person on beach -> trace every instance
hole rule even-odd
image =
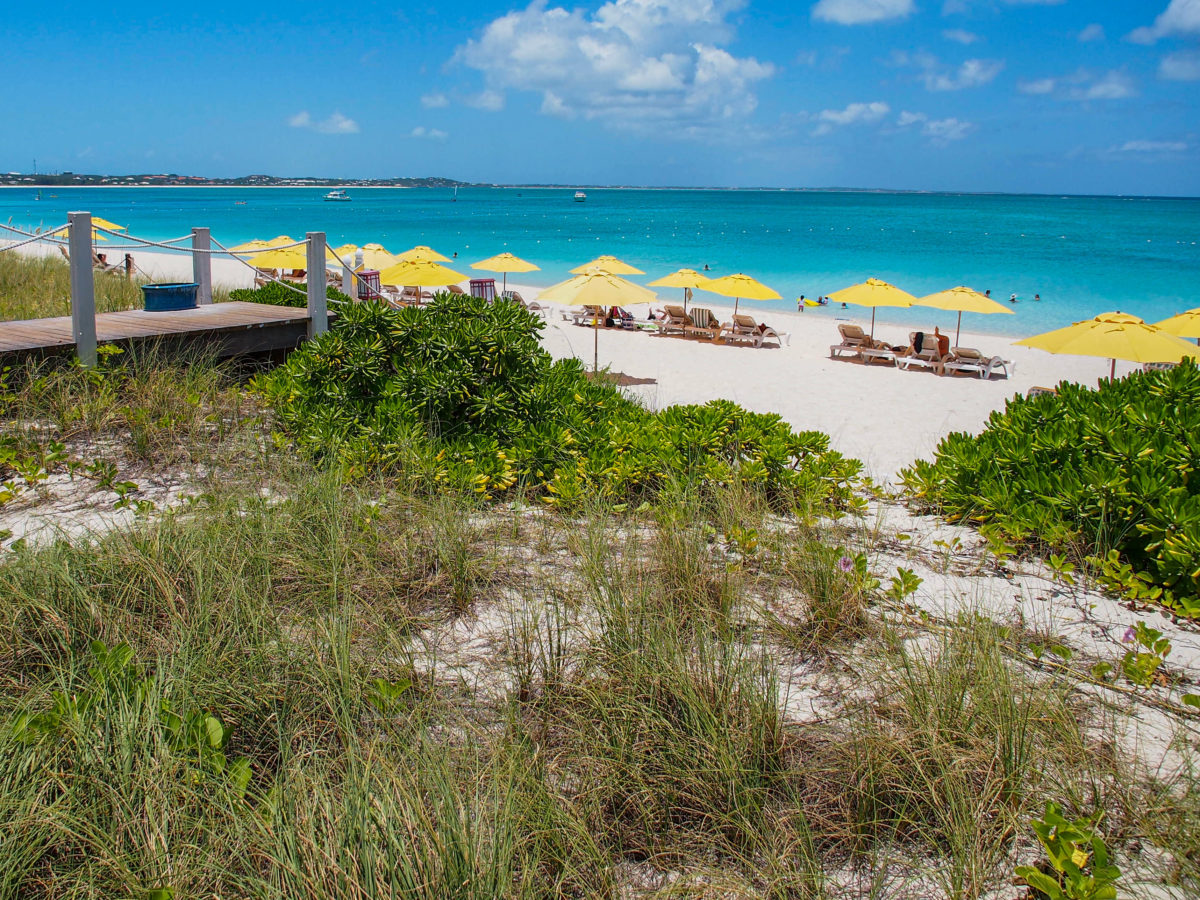
[[[805,306],[805,296],[801,295],[797,300],[797,308],[798,312],[803,313]]]

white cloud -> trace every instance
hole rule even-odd
[[[440,141],[444,141],[449,137],[448,133],[442,130],[434,128],[427,129],[423,126],[416,126],[409,135],[412,137]]]
[[[897,127],[906,128],[915,125],[921,125],[921,134],[930,138],[932,143],[942,145],[955,141],[964,139],[975,127],[973,123],[967,122],[951,117],[943,119],[931,120],[926,113],[918,112],[902,111],[896,122]]]
[[[420,101],[422,106],[426,108],[443,108],[449,106],[449,101],[445,94],[439,92],[423,95]]]
[[[1055,78],[1044,78],[1031,81],[1022,81],[1018,83],[1018,90],[1022,93],[1033,95],[1044,95],[1052,93],[1058,84]]]
[[[1161,60],[1158,72],[1160,78],[1177,81],[1200,81],[1200,53],[1185,51],[1169,54]]]
[[[1004,68],[1003,60],[967,59],[955,69],[945,68],[936,57],[928,53],[921,52],[910,55],[903,51],[894,51],[891,60],[898,66],[913,66],[921,70],[918,77],[928,90],[938,92],[960,90],[984,85],[991,82]]]
[[[871,23],[906,17],[915,10],[913,0],[819,0],[812,9],[812,18],[843,25],[853,25]]]
[[[1131,78],[1124,71],[1112,70],[1071,91],[1072,99],[1088,101],[1093,100],[1115,100],[1136,96],[1137,90]]]
[[[1200,0],[1170,0],[1169,6],[1157,17],[1153,25],[1138,28],[1128,35],[1128,39],[1136,43],[1151,44],[1164,37],[1175,35],[1200,35]]]
[[[489,89],[481,92],[467,99],[468,105],[480,109],[493,112],[503,110],[505,103],[505,97],[503,93],[498,91]]]
[[[458,48],[454,59],[483,73],[486,88],[471,104],[495,110],[503,106],[505,90],[528,91],[542,95],[541,111],[548,115],[601,120],[612,127],[661,131],[663,125],[673,125],[678,136],[695,136],[701,132],[732,137],[728,124],[744,120],[757,106],[754,84],[775,74],[773,66],[750,57],[736,57],[718,46],[734,37],[727,17],[744,6],[745,0],[610,0],[590,15],[586,10],[549,7],[547,0],[535,0],[529,6],[489,22],[479,37]]]
[[[825,110],[819,113],[816,117],[819,123],[813,134],[818,135],[828,134],[838,127],[854,124],[867,124],[878,121],[890,112],[889,104],[879,101],[865,103],[851,103],[841,110]]]
[[[288,118],[289,127],[303,128],[326,134],[354,134],[360,131],[357,122],[336,111],[324,120],[314,120],[308,111],[302,111]]]
[[[1114,147],[1111,152],[1124,153],[1173,153],[1182,152],[1188,149],[1187,143],[1180,141],[1165,141],[1131,140],[1118,147]]]
[[[965,45],[969,45],[978,42],[980,39],[979,35],[963,29],[948,29],[941,32],[943,38]]]
[[[1093,23],[1088,25],[1080,31],[1077,39],[1081,42],[1086,42],[1103,41],[1105,38],[1105,31],[1102,25],[1097,23]]]

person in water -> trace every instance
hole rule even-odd
[[[805,306],[805,296],[801,295],[797,300],[797,308],[798,312],[803,313]]]
[[[710,271],[710,266],[706,263],[703,268],[704,271]]]
[[[1033,299],[1036,303],[1040,301],[1040,294],[1036,293],[1035,294]]]
[[[1013,304],[1018,303],[1018,298],[1015,292],[1010,295],[1009,302]]]

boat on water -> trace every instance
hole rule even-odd
[[[580,190],[575,192],[574,197],[574,202],[582,202],[586,201],[587,197],[586,193]]]
[[[338,201],[347,202],[352,199],[346,192],[345,190],[335,189],[324,195],[324,201]]]

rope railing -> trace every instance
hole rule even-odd
[[[275,277],[273,273],[256,267],[240,256],[224,247],[217,239],[210,236],[210,241],[219,248],[219,252],[223,252],[253,271],[256,278],[264,277],[276,283],[280,284],[297,293],[307,296],[307,291],[301,290],[294,285]],[[306,240],[288,246],[295,246],[308,243]]]
[[[34,235],[18,242],[12,242],[0,247],[0,252],[17,249],[23,246],[47,240],[46,235],[34,234]],[[51,239],[54,244],[58,242]]]

